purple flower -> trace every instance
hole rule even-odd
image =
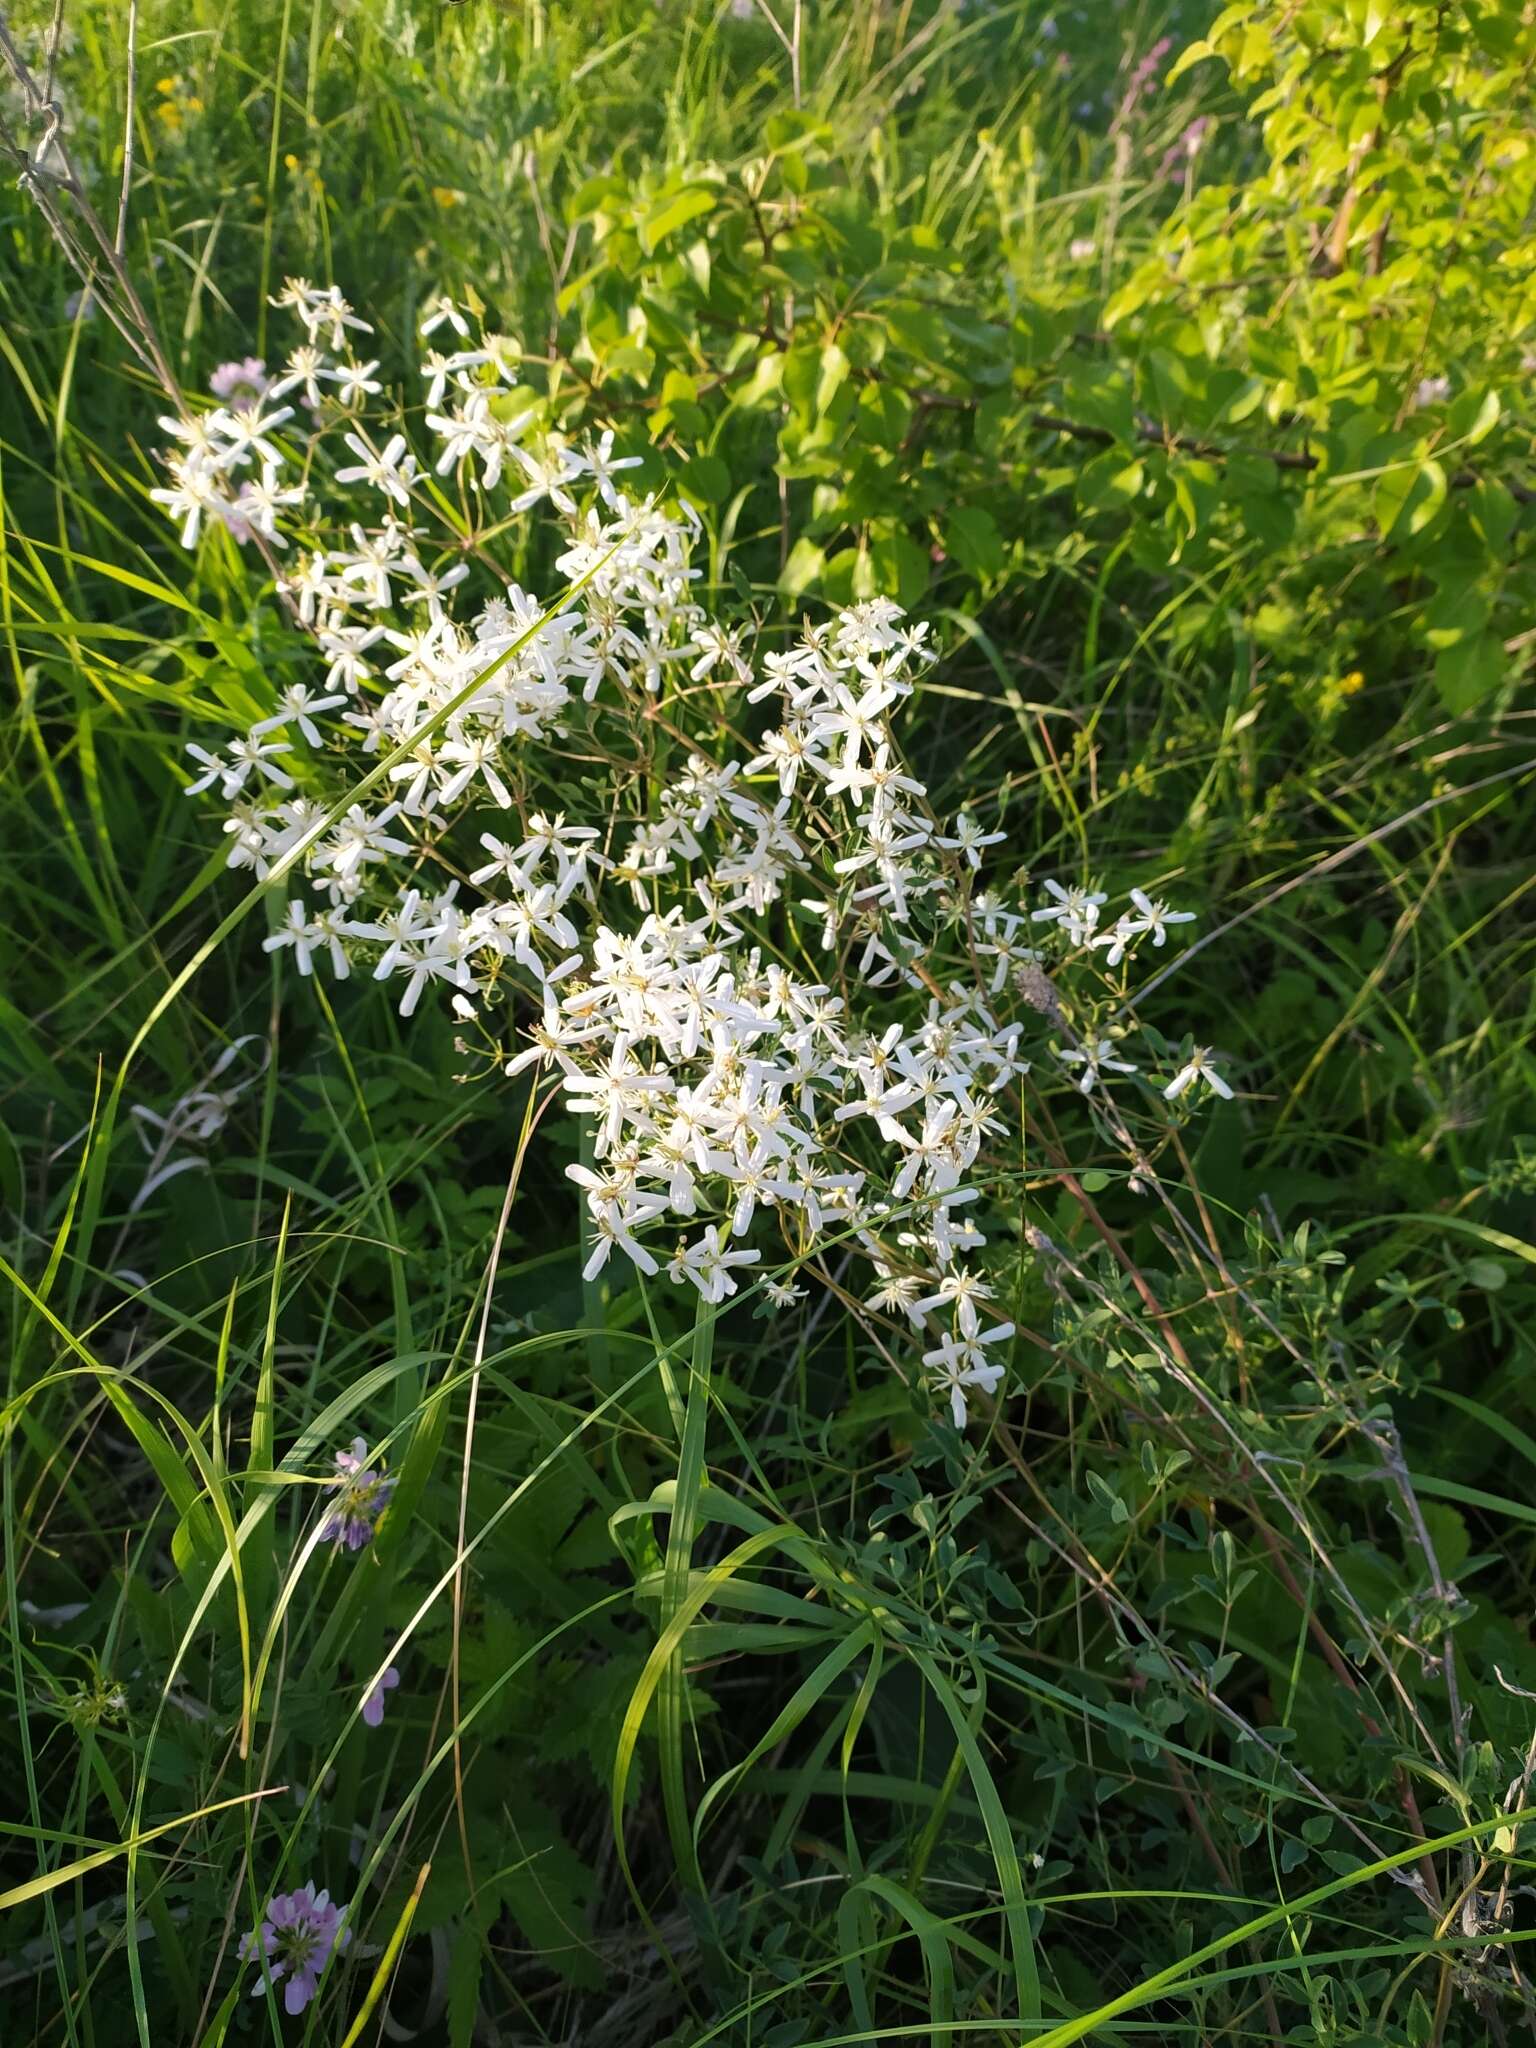
[[[300,2014],[315,1995],[320,1977],[333,1951],[344,1951],[350,1939],[350,1930],[340,1925],[342,1910],[332,1904],[327,1891],[316,1892],[312,1882],[291,1893],[274,1897],[268,1906],[258,1934],[242,1936],[239,1951],[241,1961],[260,1956],[264,1963],[261,1980],[254,1986],[252,1996],[261,1996],[269,1978],[273,1983],[286,1977],[284,2004],[289,2015]]]
[[[254,408],[267,389],[269,383],[263,359],[249,357],[241,361],[228,361],[218,366],[209,377],[209,390],[213,396],[227,402],[233,411],[246,411]]]
[[[366,1465],[368,1453],[364,1438],[355,1438],[349,1452],[335,1452],[336,1477],[333,1483],[337,1499],[320,1530],[321,1539],[338,1542],[355,1551],[370,1543],[378,1520],[394,1490],[395,1480]]]
[[[1117,132],[1129,120],[1145,92],[1157,89],[1156,75],[1172,47],[1172,37],[1162,36],[1146,53],[1131,71],[1122,97],[1114,116],[1111,132]]]
[[[390,1666],[384,1672],[378,1682],[365,1698],[362,1708],[362,1718],[369,1727],[376,1727],[380,1725],[383,1719],[386,1694],[400,1685],[400,1673],[396,1667]]]
[[[1193,161],[1204,141],[1210,126],[1210,116],[1200,116],[1190,122],[1166,152],[1159,169],[1159,176],[1177,178],[1182,175],[1182,166]]]
[[[1172,37],[1165,35],[1156,41],[1139,62],[1131,75],[1129,90],[1130,94],[1137,94],[1151,83],[1163,60],[1172,48]]]

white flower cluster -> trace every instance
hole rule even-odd
[[[624,493],[611,435],[578,450],[541,425],[544,408],[518,387],[520,351],[502,336],[426,358],[426,423],[438,450],[423,468],[400,431],[370,432],[363,410],[381,384],[348,344],[365,327],[337,292],[290,281],[284,292],[308,337],[273,381],[255,361],[236,366],[245,400],[178,422],[165,502],[190,546],[206,518],[285,547],[278,520],[333,489],[350,498],[283,585],[324,666],[318,686],[298,685],[220,752],[193,744],[193,792],[217,786],[229,806],[230,863],[263,877],[291,854],[309,883],[266,944],[344,976],[359,959],[399,986],[403,1016],[438,982],[509,1073],[546,1068],[586,1133],[583,1163],[568,1166],[589,1212],[591,1279],[617,1248],[646,1276],[661,1271],[718,1305],[752,1267],[773,1304],[798,1301],[802,1268],[840,1287],[845,1252],[872,1262],[871,1317],[910,1323],[928,1379],[963,1425],[969,1389],[996,1391],[1014,1332],[988,1282],[977,1206],[1017,1154],[1030,1029],[1083,1094],[1135,1069],[1114,1037],[1071,1033],[1048,962],[1121,963],[1187,917],[1135,891],[1125,916],[1100,930],[1101,893],[1051,884],[1032,912],[976,888],[982,857],[1005,839],[964,813],[946,830],[900,754],[892,721],[932,656],[925,630],[883,599],[856,606],[759,659],[694,600],[696,516]],[[497,574],[489,546],[507,518],[546,500],[563,526],[566,596],[551,608]],[[607,773],[585,821],[566,822],[574,755]],[[393,756],[386,802],[339,804],[371,760]],[[1176,1097],[1201,1079],[1229,1094],[1201,1049],[1163,1092]],[[460,308],[441,300],[423,325],[471,342]],[[497,1037],[508,1008],[536,1012],[521,1048]],[[753,742],[739,736],[767,702],[769,725]],[[429,473],[458,489],[463,525]],[[487,495],[518,486],[483,526]],[[425,518],[447,523],[435,554]]]

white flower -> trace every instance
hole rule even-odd
[[[363,364],[351,363],[342,365],[323,373],[336,383],[338,397],[343,405],[349,407],[360,405],[367,396],[379,393],[384,387],[372,374],[379,366],[376,358]]]
[[[333,877],[349,880],[368,864],[382,862],[391,854],[408,854],[412,850],[410,841],[391,835],[387,828],[398,812],[393,804],[371,816],[359,805],[353,804],[329,835],[315,846],[311,855],[311,866],[316,869],[329,869]]]
[[[988,846],[1005,842],[1007,836],[1001,832],[984,833],[977,822],[962,810],[956,820],[951,836],[940,836],[934,843],[942,849],[960,851],[973,870],[979,868],[981,850]]]
[[[470,330],[451,295],[442,294],[431,300],[419,325],[419,331],[424,338],[433,335],[445,322],[460,337],[467,337]]]
[[[669,1270],[673,1280],[689,1279],[707,1303],[718,1304],[738,1290],[731,1275],[731,1269],[757,1263],[761,1257],[759,1250],[727,1249],[723,1247],[718,1226],[708,1225],[703,1235],[672,1261]]]
[[[640,1197],[630,1194],[595,1205],[590,1199],[588,1205],[594,1229],[594,1247],[583,1269],[583,1279],[591,1282],[602,1269],[615,1245],[646,1275],[654,1276],[658,1270],[657,1261],[633,1235],[633,1230],[655,1219],[666,1207],[665,1201],[657,1196]]]
[[[313,956],[316,950],[327,951],[335,976],[344,980],[351,971],[335,912],[327,908],[311,918],[301,900],[295,899],[288,903],[285,923],[263,941],[263,949],[269,952],[290,947],[295,954],[300,974],[307,977],[313,973]]]
[[[1115,1043],[1107,1038],[1101,1038],[1080,1047],[1071,1047],[1060,1051],[1058,1057],[1065,1064],[1082,1066],[1082,1072],[1076,1083],[1080,1092],[1087,1094],[1099,1083],[1105,1073],[1133,1073],[1138,1071],[1135,1065],[1115,1058]]]
[[[925,1313],[949,1305],[954,1305],[957,1325],[967,1339],[977,1339],[980,1325],[975,1303],[994,1299],[994,1292],[979,1275],[968,1269],[958,1267],[945,1274],[932,1294],[912,1304],[914,1314]]]
[[[152,488],[148,494],[152,500],[163,504],[171,515],[181,521],[180,542],[188,550],[195,545],[203,519],[231,502],[218,471],[198,466],[189,458],[173,458],[170,464],[171,485]]]
[[[614,1145],[628,1113],[646,1105],[650,1098],[672,1091],[674,1083],[668,1074],[643,1070],[632,1057],[630,1040],[621,1036],[614,1041],[607,1063],[595,1073],[567,1075],[562,1083],[571,1106],[579,1114],[602,1117],[599,1135],[600,1147],[605,1150]]]
[[[1134,929],[1151,934],[1153,945],[1160,948],[1164,943],[1168,926],[1194,921],[1194,912],[1174,911],[1162,902],[1155,902],[1139,889],[1133,888],[1129,894],[1138,916],[1133,922]]]
[[[604,501],[614,510],[619,510],[620,494],[613,484],[613,478],[618,472],[642,466],[643,458],[637,456],[614,458],[612,452],[614,437],[612,430],[604,430],[597,443],[588,445],[581,453],[587,473],[591,477]]]
[[[917,1307],[917,1300],[925,1283],[917,1275],[907,1276],[888,1274],[882,1280],[881,1285],[867,1297],[868,1306],[885,1313],[904,1313],[915,1327],[922,1328],[925,1313]]]
[[[938,1380],[940,1391],[948,1393],[955,1428],[964,1428],[969,1420],[965,1389],[976,1386],[989,1395],[994,1394],[1006,1371],[1005,1364],[987,1359],[986,1346],[1007,1342],[1014,1334],[1014,1325],[1006,1322],[993,1326],[973,1337],[945,1336],[939,1345],[923,1354],[923,1365],[931,1368]]]
[[[690,655],[697,656],[689,671],[690,681],[701,681],[718,667],[723,666],[731,677],[739,681],[747,680],[750,673],[740,653],[741,634],[736,631],[729,631],[716,623],[707,621],[700,624],[693,641],[682,652],[685,659]]]
[[[326,369],[326,357],[314,346],[306,344],[294,349],[286,360],[284,373],[269,386],[266,395],[275,400],[296,391],[302,395],[307,405],[317,410],[321,404],[320,378],[334,374]]]
[[[1121,916],[1109,930],[1095,933],[1091,942],[1097,948],[1106,949],[1106,963],[1110,968],[1118,967],[1145,927],[1128,916]]]
[[[357,434],[349,431],[344,437],[347,444],[359,458],[358,464],[336,471],[337,484],[363,480],[381,491],[390,499],[403,506],[409,503],[410,487],[416,476],[416,461],[414,455],[409,454],[404,436],[396,433],[386,444],[382,451],[376,451]]]
[[[1079,887],[1064,888],[1053,880],[1047,879],[1044,884],[1045,892],[1055,900],[1031,912],[1032,921],[1056,922],[1074,945],[1086,944],[1091,938],[1097,922],[1099,909],[1107,899],[1103,892],[1091,892]]]
[[[530,486],[511,501],[510,510],[515,513],[527,510],[547,497],[555,508],[566,513],[575,513],[575,503],[566,486],[583,472],[583,461],[579,455],[555,442],[549,442],[543,456],[537,456],[522,446],[515,446],[511,452],[530,479]]]
[[[251,736],[256,737],[292,722],[296,723],[307,742],[314,747],[322,746],[324,736],[312,720],[322,713],[345,705],[348,699],[343,694],[317,695],[307,685],[297,684],[284,691],[279,701],[279,709],[250,728]]]
[[[282,448],[269,438],[278,428],[294,417],[293,408],[285,406],[264,412],[261,408],[268,401],[262,398],[248,409],[222,407],[209,414],[203,422],[207,433],[225,444],[224,466],[237,467],[244,463],[253,451],[265,462],[281,468],[284,458]]]
[[[1231,1100],[1234,1090],[1215,1070],[1211,1063],[1213,1056],[1209,1048],[1195,1048],[1186,1063],[1171,1082],[1162,1092],[1165,1100],[1176,1100],[1199,1080],[1203,1080],[1220,1098]]]
[[[922,1363],[962,1425],[969,1391],[999,1389],[1011,1325],[998,1321],[979,1218],[1018,1166],[1017,1086],[1043,1019],[1070,1040],[1061,1067],[1086,1095],[1108,1075],[1136,1072],[1104,1029],[1102,963],[1190,918],[1137,891],[1111,931],[1097,929],[1103,894],[1049,882],[1037,910],[972,884],[1003,835],[964,810],[946,829],[903,757],[897,723],[935,649],[887,598],[856,604],[751,657],[744,625],[700,602],[703,525],[691,507],[628,498],[611,430],[575,449],[504,412],[523,369],[517,342],[470,331],[451,299],[426,307],[423,333],[447,327],[450,353],[424,348],[426,479],[372,362],[350,359],[358,320],[337,290],[292,279],[280,295],[307,335],[256,412],[167,419],[168,475],[156,494],[192,545],[207,520],[281,548],[282,512],[299,504],[313,539],[280,584],[314,641],[314,664],[233,744],[192,743],[190,791],[222,793],[229,863],[264,881],[281,862],[295,871],[292,900],[267,949],[292,953],[299,974],[372,972],[408,1018],[428,993],[495,1042],[505,1075],[548,1073],[583,1130],[584,1272],[596,1279],[616,1254],[720,1306],[763,1265],[761,1313],[781,1313],[805,1298],[800,1278],[865,1260],[874,1280],[836,1279],[840,1293],[921,1333]],[[557,574],[581,586],[555,610],[496,566],[525,554],[523,516],[557,530]],[[391,760],[386,803],[353,802],[360,757]],[[429,470],[476,496],[472,546]],[[1201,1049],[1164,1093],[1171,1102],[1200,1079],[1229,1094]],[[1061,928],[1048,973],[1028,940],[1038,924]],[[773,702],[755,747],[734,730],[765,697]],[[303,744],[304,793],[294,788],[289,740]],[[537,808],[557,788],[571,815]],[[434,894],[430,875],[469,875]]]

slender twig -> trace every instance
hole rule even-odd
[[[32,198],[83,284],[179,409],[185,410],[181,390],[114,237],[109,235],[91,203],[63,138],[59,104],[41,90],[11,33],[4,12],[0,10],[0,58],[20,88],[29,118],[43,121],[43,135],[31,156],[0,119],[0,143],[18,164],[19,182]],[[66,195],[89,240],[79,240],[54,198],[55,188]],[[104,268],[123,302],[119,307],[104,284]],[[94,243],[98,255],[92,256],[88,243]]]
[[[117,225],[114,247],[119,262],[125,257],[128,214],[135,153],[138,0],[128,0],[126,70],[126,102],[122,174]]]
[[[789,31],[785,30],[766,0],[757,0],[758,7],[783,46],[790,59],[793,106],[798,110],[802,103],[801,52],[803,24],[803,0],[794,0],[792,23]]]

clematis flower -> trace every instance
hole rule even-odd
[[[263,943],[304,975],[392,981],[402,1019],[436,998],[467,1028],[455,1051],[529,1087],[546,1072],[583,1142],[566,1175],[585,1211],[584,1278],[670,1282],[707,1308],[788,1315],[813,1277],[885,1318],[958,1428],[976,1395],[1002,1392],[1008,1341],[983,1225],[1019,1159],[1019,1082],[1041,1055],[1111,1123],[1110,1085],[1141,1070],[1127,1021],[1129,964],[1168,950],[1192,915],[1137,889],[1111,911],[1106,889],[1042,876],[1033,905],[989,878],[1026,854],[989,814],[941,815],[901,749],[900,719],[937,656],[927,627],[877,595],[795,630],[714,611],[703,599],[702,523],[686,502],[627,492],[636,464],[604,426],[573,447],[515,401],[523,354],[515,339],[477,334],[452,298],[433,296],[420,321],[427,413],[420,452],[355,336],[372,332],[335,288],[289,278],[275,302],[299,319],[301,339],[274,380],[254,357],[214,372],[215,410],[166,417],[165,481],[153,493],[192,547],[210,524],[275,550],[300,537],[280,586],[315,641],[309,670],[285,667],[255,724],[190,740],[188,793],[222,795],[230,865],[286,880],[287,914]],[[360,1438],[336,1454],[319,1536],[355,1552],[371,1543],[396,1485]],[[525,525],[556,531],[557,599],[507,581],[490,542]],[[1187,1051],[1161,1102],[1230,1093],[1205,1050]],[[435,471],[495,506],[472,549],[432,480]],[[310,1956],[321,1950],[293,1895],[270,1920]],[[378,1726],[400,1674],[390,1666],[359,1700],[365,1725]],[[1127,73],[1127,104],[1154,89],[1161,47]],[[677,745],[637,763],[629,739],[655,722]],[[380,788],[356,782],[360,756],[389,763]],[[576,821],[534,807],[553,783]],[[1138,1087],[1135,1116],[1156,1114],[1159,1095]],[[478,836],[483,863],[447,850]],[[839,1277],[862,1259],[880,1284]]]

